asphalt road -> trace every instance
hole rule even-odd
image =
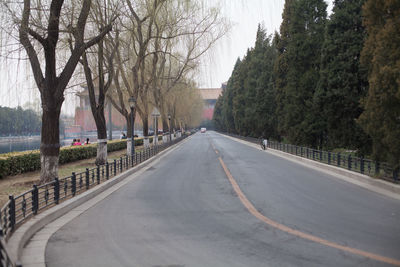
[[[396,260],[400,260],[400,201],[372,192],[323,173],[283,159],[237,142],[213,132],[198,133],[142,175],[108,197],[63,227],[51,237],[46,249],[46,266],[147,266],[151,267],[206,266],[392,266],[384,262],[355,254],[350,251],[334,248],[290,234],[262,221],[247,210],[233,188],[219,161],[219,156],[223,161],[247,198],[261,214],[273,221],[303,233],[341,245]]]

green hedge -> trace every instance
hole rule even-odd
[[[15,152],[0,154],[0,178],[11,175],[14,175],[31,171],[40,170],[40,150],[30,150],[32,151]],[[90,145],[63,147],[60,150],[59,164],[63,164],[89,158],[95,157],[97,153],[97,144],[90,144]],[[107,151],[110,152],[126,149],[127,144],[126,140],[115,140],[107,142]],[[135,139],[135,145],[139,146],[143,144],[143,138],[137,139]],[[151,142],[152,138],[150,138]]]

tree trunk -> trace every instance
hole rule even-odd
[[[148,132],[149,128],[148,118],[145,116],[144,115],[142,119],[143,125],[143,134],[146,138],[148,136]]]
[[[96,165],[102,165],[106,163],[107,159],[107,131],[105,118],[104,113],[104,107],[99,106],[95,113],[93,111],[94,119],[96,124],[97,130],[97,135],[98,139],[97,144],[97,150]]]
[[[169,131],[169,127],[168,120],[167,116],[163,115],[165,116],[161,115],[162,117],[161,116],[162,121],[162,125],[163,131],[164,133]]]
[[[131,114],[132,113],[126,113],[128,114],[124,116],[126,120],[127,128],[127,155],[131,155],[131,140],[134,140],[134,134],[132,132]],[[135,111],[133,112],[134,116],[133,121],[135,121]]]
[[[57,177],[58,177],[58,166],[60,146],[59,131],[59,120],[61,108],[62,100],[58,107],[48,108],[48,106],[43,105],[43,107],[41,137],[40,157],[41,161],[41,173],[40,184],[43,184],[49,182]],[[44,102],[48,102],[50,101],[45,101],[41,100]]]

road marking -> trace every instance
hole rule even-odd
[[[379,261],[397,266],[400,266],[400,261],[398,260],[375,254],[354,248],[345,246],[308,234],[291,228],[274,221],[268,218],[259,212],[247,198],[240,188],[236,181],[225,164],[221,157],[219,157],[220,164],[223,168],[226,175],[232,186],[239,198],[242,203],[251,214],[260,220],[269,225],[282,231],[296,236],[305,239],[327,246],[338,249],[343,251],[362,256],[378,261]]]

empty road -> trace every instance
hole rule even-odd
[[[147,266],[151,267],[206,266],[387,266],[400,265],[400,201],[375,193],[320,172],[281,158],[213,132],[197,133],[140,176],[64,226],[52,236],[46,248],[46,266]]]

